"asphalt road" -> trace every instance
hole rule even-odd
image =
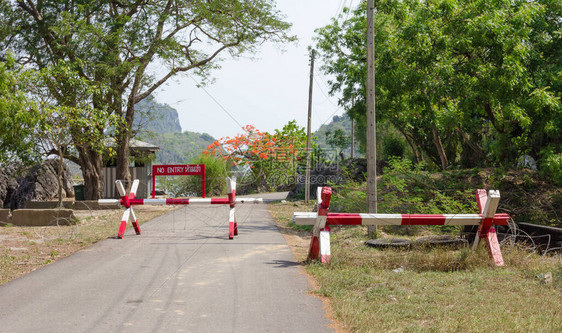
[[[128,229],[123,239],[108,239],[0,287],[0,332],[328,332],[332,331],[321,301],[306,293],[312,288],[281,234],[277,229],[264,204],[237,206],[240,235],[233,240],[228,239],[227,206],[185,207],[141,225],[142,235],[138,236]]]

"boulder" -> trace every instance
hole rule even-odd
[[[18,175],[20,175],[22,171],[21,166],[13,165],[2,166],[0,173],[0,208],[8,206],[12,195],[15,192],[19,185],[17,181]]]
[[[18,179],[18,186],[10,197],[9,204],[9,208],[16,209],[25,208],[27,203],[32,200],[39,201],[56,200],[58,195],[58,159],[48,159],[29,169],[26,176]],[[67,166],[63,164],[62,176],[63,182],[63,197],[70,197],[74,195],[71,172]]]
[[[362,182],[366,181],[367,169],[367,160],[364,158],[349,158],[342,163],[347,171],[347,177],[356,182]],[[377,169],[377,173],[381,173],[382,170]]]
[[[339,165],[335,164],[328,165],[324,164],[316,164],[310,172],[310,199],[316,198],[316,188],[319,187],[343,183],[345,180],[342,169]],[[302,198],[304,196],[305,180],[305,175],[298,175],[296,181],[296,186],[289,192],[288,197],[290,199]]]

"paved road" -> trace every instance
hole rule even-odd
[[[233,240],[228,240],[227,206],[185,207],[141,225],[142,235],[138,236],[128,229],[123,240],[108,239],[0,287],[0,332],[279,332],[331,332],[321,300],[307,294],[311,287],[283,238],[275,226],[264,204],[238,207],[240,235]]]

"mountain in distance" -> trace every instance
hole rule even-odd
[[[136,104],[136,109],[137,113],[134,128],[138,130],[137,139],[159,146],[161,148],[156,154],[155,164],[187,164],[200,155],[215,139],[210,135],[206,133],[200,133],[188,131],[183,131],[180,124],[177,110],[166,104],[159,103],[151,96]]]
[[[161,104],[156,101],[153,96],[149,96],[135,105],[136,114],[134,127],[140,129],[140,133],[148,132],[157,133],[181,133],[182,129],[180,124],[177,110],[166,104]]]
[[[314,137],[315,135],[317,139],[314,141],[323,149],[333,149],[328,142],[329,136],[334,134],[337,130],[341,130],[345,136],[347,136],[351,142],[351,128],[352,124],[351,120],[347,114],[340,116],[334,116],[331,122],[321,125],[318,130],[314,132]],[[355,149],[354,156],[357,157],[361,155],[359,152],[359,143],[356,139],[355,144]],[[351,144],[342,151],[346,157],[349,157],[351,152]]]

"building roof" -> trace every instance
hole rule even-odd
[[[156,152],[156,151],[160,150],[160,147],[154,145],[149,143],[145,142],[132,138],[129,142],[130,150],[139,152],[140,151]],[[114,138],[106,138],[104,141],[106,147],[116,147],[116,143]]]

